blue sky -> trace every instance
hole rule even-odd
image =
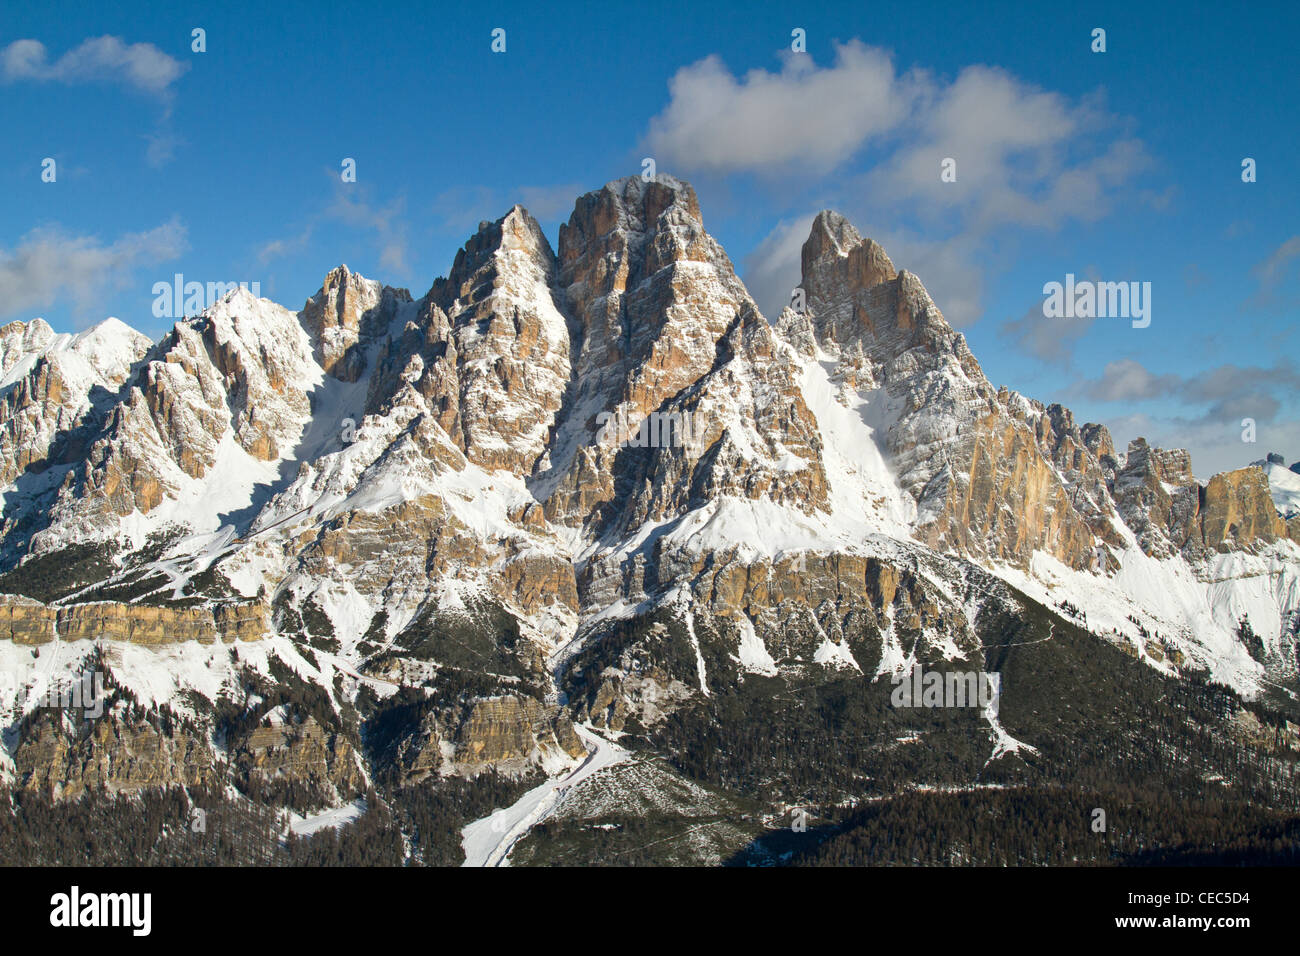
[[[697,187],[704,217],[768,315],[798,279],[798,248],[817,209],[836,208],[923,280],[947,317],[964,331],[991,380],[1110,425],[1120,446],[1139,433],[1162,445],[1190,447],[1200,477],[1276,452],[1300,458],[1300,340],[1293,321],[1300,309],[1300,129],[1293,45],[1300,18],[1295,4],[1257,4],[1228,14],[1208,4],[1095,4],[1059,9],[1007,4],[775,4],[433,5],[228,4],[150,10],[52,3],[7,9],[0,25],[0,182],[0,322],[43,316],[58,330],[78,330],[112,314],[156,337],[170,322],[152,316],[153,284],[180,272],[193,281],[259,281],[262,294],[296,309],[338,262],[422,295],[478,224],[523,201],[554,242],[577,194],[640,171],[643,156]],[[1151,326],[1135,330],[1126,319],[1066,320],[1042,316],[1043,285],[1066,277],[1152,283]],[[957,159],[957,182],[940,183],[939,159]],[[1242,417],[1256,419],[1258,444],[1242,444]],[[356,159],[357,183],[339,181],[342,158]],[[1242,158],[1256,160],[1257,182],[1242,183]],[[506,53],[490,51],[494,27],[506,29]],[[1106,29],[1106,53],[1091,52],[1093,28]],[[193,28],[206,30],[206,53],[191,52]],[[792,29],[806,30],[806,53],[791,51]],[[56,160],[56,182],[41,182],[44,158]]]

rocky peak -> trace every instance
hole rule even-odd
[[[312,343],[293,312],[237,288],[197,317],[180,320],[139,364],[131,380],[112,387],[108,406],[83,428],[61,430],[61,438],[80,448],[62,485],[42,490],[38,506],[46,525],[31,535],[28,551],[38,554],[77,542],[123,539],[128,533],[119,520],[135,513],[147,516],[159,508],[199,527],[216,521],[220,501],[239,500],[240,485],[250,489],[263,464],[287,458],[300,439],[312,411],[308,393],[319,383],[320,369],[312,359]],[[111,326],[82,341],[91,346],[113,333]],[[178,510],[177,500],[188,490],[187,506]],[[223,456],[226,468],[214,470]]]
[[[560,260],[568,268],[574,260],[589,252],[605,238],[616,234],[625,239],[632,239],[654,231],[661,217],[670,210],[702,227],[702,220],[697,197],[692,187],[670,176],[661,175],[648,182],[639,177],[628,177],[610,182],[602,188],[579,197],[569,221],[560,227]]]
[[[1124,545],[1110,491],[1117,467],[1112,439],[1106,427],[1093,423],[1078,425],[1071,410],[1058,403],[1046,406],[1029,399],[1030,413],[1022,418],[1034,428],[1042,454],[1055,465],[1056,473],[1068,492],[1071,506],[1086,522],[1094,535],[1106,543],[1120,548]],[[999,400],[1014,417],[1017,412],[1018,404],[1000,389]]]
[[[1080,430],[1080,434],[1085,446],[1091,454],[1098,458],[1103,467],[1113,471],[1116,466],[1116,455],[1112,437],[1105,425],[1094,423],[1085,423]]]
[[[396,290],[351,271],[345,263],[327,273],[320,290],[306,302],[299,315],[300,322],[314,344],[316,360],[328,374],[343,381],[352,382],[358,379],[364,367],[364,353],[357,343],[391,319],[397,303],[411,300],[406,290]]]
[[[1270,491],[1268,476],[1261,468],[1253,466],[1214,475],[1204,487],[1199,486],[1192,474],[1190,455],[1184,450],[1152,448],[1143,437],[1130,441],[1124,460],[1113,481],[1112,493],[1118,510],[1146,553],[1162,558],[1181,552],[1191,558],[1207,551],[1253,550],[1289,537],[1289,527],[1278,512]]]
[[[458,419],[452,430],[468,458],[488,468],[505,468],[517,474],[530,474],[545,450],[570,374],[568,326],[552,289],[557,260],[539,224],[524,207],[517,205],[493,223],[485,223],[458,253],[449,278],[435,283],[428,299],[447,314],[449,353],[443,362],[456,361]]]
[[[495,286],[513,268],[508,260],[517,259],[516,268],[526,262],[548,279],[555,273],[555,255],[539,224],[523,206],[516,204],[505,216],[493,222],[485,221],[479,223],[478,230],[458,252],[448,277],[436,279],[428,296],[446,312],[454,312],[458,301],[463,308],[488,298]]]
[[[537,490],[547,501],[548,514],[585,519],[615,495],[614,463],[627,430],[635,433],[646,419],[699,380],[720,361],[719,344],[729,330],[761,316],[721,246],[705,231],[694,190],[672,177],[662,176],[648,183],[636,177],[618,180],[580,198],[568,223],[561,228],[558,283],[574,325],[574,365],[569,417],[550,456],[550,468]],[[601,430],[596,419],[603,413],[617,417],[627,428]],[[771,335],[764,321],[761,334]]]
[[[754,307],[724,251],[705,230],[694,189],[668,176],[646,183],[635,177],[620,179],[580,198],[567,224],[560,226],[560,282],[581,333],[582,371],[598,373],[612,387],[643,370],[664,381],[664,389],[652,388],[641,404],[677,391],[687,380],[673,371],[695,378],[712,364],[712,349],[742,308]],[[663,335],[669,327],[682,334],[674,339]],[[710,294],[720,295],[720,302],[709,302]]]
[[[0,480],[9,481],[31,465],[42,462],[74,460],[85,452],[86,424],[96,405],[105,403],[127,381],[136,365],[152,349],[153,341],[112,317],[76,335],[57,334],[42,320],[10,323],[0,330],[0,430]]]
[[[1094,533],[1073,505],[1074,489],[1067,488],[1052,459],[1057,454],[1069,460],[1073,452],[1044,431],[1043,410],[1018,395],[994,391],[961,334],[952,329],[916,275],[898,270],[879,245],[863,237],[839,215],[826,211],[817,216],[802,252],[804,288],[811,329],[818,345],[838,358],[834,375],[893,418],[883,439],[902,488],[917,501],[916,536],[931,546],[1025,563],[1036,549],[1047,551],[1078,567],[1093,553]],[[1094,466],[1076,468],[1076,478],[1088,480],[1095,496],[1105,497],[1104,482]],[[1097,525],[1104,524],[1105,505],[1097,504]],[[788,319],[781,328],[796,329]]]
[[[86,330],[72,336],[68,343],[68,350],[82,358],[106,381],[121,382],[127,378],[133,365],[142,359],[155,344],[152,340],[115,317],[109,317]]]
[[[382,348],[366,405],[369,412],[380,414],[407,395],[428,408],[446,440],[472,462],[489,470],[504,469],[518,475],[529,475],[544,452],[569,380],[569,329],[552,287],[557,260],[537,221],[519,204],[495,222],[483,222],[459,251],[448,276],[438,278],[415,309],[399,339]]]
[[[341,264],[327,274],[318,293],[308,299],[303,311],[306,316],[317,319],[324,325],[359,331],[362,317],[366,311],[378,304],[382,289],[380,282],[367,279],[358,273],[352,272],[346,264]]]
[[[28,323],[12,322],[0,328],[0,387],[13,384],[41,361],[64,363],[70,376],[98,378],[100,382],[125,380],[135,362],[139,361],[153,344],[152,340],[133,329],[116,317],[110,317],[77,334],[56,334],[43,319],[37,318]]]
[[[897,276],[894,265],[882,247],[872,239],[864,239],[844,217],[834,211],[824,210],[815,217],[808,239],[802,247],[801,260],[805,291],[812,298],[827,299],[843,291],[864,291]]]
[[[35,318],[29,322],[15,321],[6,324],[0,328],[0,376],[7,378],[11,370],[26,357],[42,352],[54,341],[55,334],[50,326],[42,318]]]
[[[950,327],[919,278],[906,270],[898,271],[879,243],[863,237],[838,213],[824,211],[817,216],[802,250],[802,284],[816,339],[826,348],[846,355],[860,353],[873,379],[890,374],[891,365],[910,375],[919,365],[934,368],[941,364],[957,364],[990,400],[993,394],[963,336]]]
[[[1146,553],[1159,557],[1168,556],[1199,540],[1198,516],[1200,509],[1199,488],[1192,474],[1190,457],[1185,450],[1152,449],[1143,437],[1129,442],[1123,466],[1115,476],[1112,491],[1118,510]]]

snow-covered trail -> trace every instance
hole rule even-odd
[[[1049,633],[1046,637],[1028,641],[1002,644],[1002,643],[983,644],[979,646],[980,650],[995,648],[1006,648],[1024,646],[1047,642],[1052,640],[1054,636],[1054,622],[1049,620]]]
[[[386,690],[391,693],[405,687],[420,688],[420,684],[405,684],[385,679],[362,674],[343,658],[339,655],[313,648],[313,654],[320,660],[324,660],[337,670],[357,681],[368,685],[375,690]]]
[[[508,857],[514,846],[533,827],[552,813],[562,797],[569,789],[603,769],[626,760],[629,752],[583,726],[575,725],[575,730],[590,749],[584,762],[567,774],[547,781],[527,793],[513,805],[467,825],[462,831],[462,846],[467,857],[462,866],[496,866],[509,865]]]

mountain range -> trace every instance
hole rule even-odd
[[[0,327],[0,720],[6,785],[63,802],[87,794],[195,790],[311,816],[381,803],[418,862],[569,862],[609,859],[705,862],[779,860],[773,836],[796,806],[825,822],[815,852],[847,852],[863,805],[921,791],[1094,793],[1161,780],[1160,793],[1294,810],[1300,735],[1300,523],[1295,475],[1271,460],[1197,482],[1188,453],[1134,441],[1119,452],[1106,428],[992,383],[920,281],[834,211],[819,213],[802,248],[802,276],[788,309],[765,318],[705,224],[692,187],[663,175],[622,179],[580,197],[554,248],[522,205],[481,226],[422,297],[337,267],[297,311],[237,289],[154,342],[114,318],[76,335],[57,334],[41,319]],[[1001,674],[997,708],[901,710],[889,703],[891,686],[917,668]],[[110,687],[102,716],[40,706],[34,688],[66,684],[92,670]],[[437,836],[411,806],[450,806]]]

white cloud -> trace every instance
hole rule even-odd
[[[126,234],[107,246],[92,236],[71,236],[55,228],[36,229],[24,236],[13,251],[0,250],[0,316],[8,317],[51,306],[65,296],[71,296],[81,310],[89,310],[105,292],[125,287],[130,280],[130,273],[138,267],[176,258],[186,249],[185,229],[175,219],[146,232]]]
[[[1209,405],[1208,418],[1231,417],[1240,413],[1262,420],[1271,418],[1281,406],[1273,394],[1289,397],[1300,391],[1300,374],[1293,365],[1278,363],[1271,367],[1238,365],[1227,363],[1187,375],[1153,373],[1136,360],[1124,358],[1107,363],[1100,377],[1079,384],[1080,393],[1090,398],[1105,401],[1138,401],[1173,398],[1192,404]]]
[[[51,63],[44,43],[31,39],[16,40],[0,50],[0,76],[9,83],[24,80],[72,84],[87,82],[119,82],[145,93],[164,98],[170,94],[172,84],[190,67],[149,43],[128,44],[118,37],[107,35],[87,40]]]
[[[264,265],[275,259],[280,258],[299,251],[305,247],[314,233],[315,223],[311,222],[295,236],[267,241],[258,250],[257,254],[259,262]]]
[[[1043,304],[1039,302],[1032,306],[1018,319],[1006,319],[998,327],[999,336],[1012,342],[1020,351],[1046,362],[1068,365],[1071,360],[1073,347],[1091,328],[1096,319],[1077,318],[1066,321],[1046,318],[1043,313]]]
[[[149,142],[146,152],[146,161],[151,168],[159,168],[167,164],[174,158],[175,149],[184,142],[174,135],[166,132],[161,132],[154,134],[146,134],[144,138]]]
[[[1258,284],[1257,290],[1243,304],[1244,308],[1270,310],[1292,310],[1299,301],[1293,287],[1293,265],[1300,257],[1300,234],[1286,240],[1252,268],[1251,272]]]
[[[979,65],[968,67],[949,83],[922,72],[898,73],[888,52],[855,41],[837,46],[834,65],[819,68],[808,55],[786,54],[781,72],[755,70],[735,78],[716,55],[679,70],[669,82],[670,102],[650,123],[643,145],[663,168],[688,174],[752,172],[822,176],[871,145],[885,154],[866,176],[849,186],[876,207],[909,204],[926,218],[952,225],[954,211],[961,214],[958,230],[978,234],[1004,224],[1056,229],[1070,220],[1093,222],[1110,212],[1114,190],[1151,164],[1142,143],[1116,133],[1116,122],[1093,96],[1074,102],[1060,94],[1035,88],[1002,69]],[[956,160],[957,182],[940,181],[941,162],[948,158]]]
[[[897,75],[889,54],[856,41],[836,45],[834,66],[818,68],[809,55],[786,53],[780,73],[752,70],[741,79],[734,78],[716,54],[680,70],[669,80],[670,103],[651,123],[643,146],[662,169],[722,173],[771,170],[800,163],[825,171],[845,161],[870,140],[894,129],[907,115],[920,91],[915,77]]]
[[[1142,144],[1133,139],[1107,137],[1112,121],[1091,99],[1074,104],[1061,95],[1027,85],[1001,69],[974,65],[963,70],[949,87],[933,84],[924,108],[906,130],[902,146],[866,177],[871,193],[892,204],[910,203],[916,213],[947,223],[955,212],[960,213],[963,231],[982,233],[1004,224],[1055,230],[1070,220],[1093,222],[1110,212],[1114,190],[1150,164]],[[956,163],[956,182],[941,181],[941,163],[950,157]]]
[[[1138,401],[1172,397],[1182,388],[1183,382],[1178,375],[1158,375],[1151,372],[1139,362],[1131,359],[1119,359],[1106,364],[1100,377],[1083,385],[1083,393],[1094,399],[1104,401]]]

